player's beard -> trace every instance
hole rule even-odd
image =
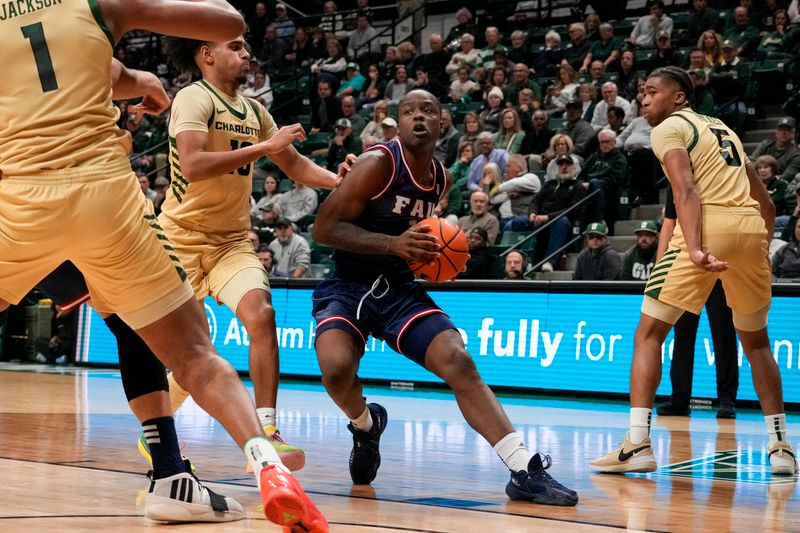
[[[243,85],[247,83],[247,76],[243,74],[235,77],[235,80],[238,85]]]

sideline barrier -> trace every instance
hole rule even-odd
[[[450,316],[458,327],[485,381],[492,386],[544,391],[564,391],[592,395],[627,394],[634,333],[639,318],[643,284],[638,282],[458,282],[429,286],[432,297]],[[317,280],[272,280],[272,298],[276,311],[282,375],[319,377],[319,370],[314,349],[314,322],[311,316],[311,295]],[[787,403],[800,404],[800,298],[800,284],[774,284],[769,333],[784,382],[784,398]],[[436,377],[371,337],[359,371],[361,377],[391,382],[441,383]],[[243,326],[228,309],[207,298],[205,307],[213,341],[218,351],[240,371],[247,371],[249,338]],[[85,305],[81,308],[77,356],[79,362],[87,364],[117,364],[115,341],[97,312]],[[703,316],[697,336],[693,398],[716,398],[713,346],[707,321]],[[739,346],[740,382],[738,400],[756,400],[747,361]],[[668,395],[671,389],[668,376],[673,338],[671,334],[665,344],[663,378],[657,394]]]

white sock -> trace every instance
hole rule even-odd
[[[276,408],[272,407],[261,407],[256,409],[259,421],[263,427],[270,426],[277,426],[276,421]]]
[[[522,471],[527,471],[528,464],[531,458],[531,454],[528,449],[524,445],[520,436],[516,431],[507,435],[496,444],[493,448],[507,467],[513,472]]]
[[[369,408],[366,406],[364,411],[360,416],[355,419],[351,419],[350,421],[355,428],[360,431],[366,432],[370,431],[373,425],[373,420]]]
[[[243,450],[251,466],[257,481],[260,486],[260,471],[265,467],[271,464],[283,464],[271,443],[263,436],[257,436],[248,440],[244,446]]]
[[[777,413],[779,414],[767,415],[765,416],[765,420],[769,437],[769,444],[770,446],[779,441],[787,442],[787,434],[785,413]]]
[[[630,429],[629,434],[629,438],[632,443],[636,444],[641,442],[649,436],[652,413],[652,409],[648,408],[640,408],[632,407],[630,410],[630,420],[629,425]]]
[[[169,372],[167,376],[168,380],[170,402],[172,412],[174,415],[190,395],[190,393],[181,387],[176,381],[172,372]]]

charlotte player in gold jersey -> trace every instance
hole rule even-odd
[[[118,113],[111,101],[111,68],[114,43],[127,31],[141,29],[191,38],[225,41],[240,35],[245,28],[241,16],[223,0],[52,0],[33,3],[16,2],[17,10],[0,21],[0,45],[5,53],[4,76],[0,77],[0,173],[0,311],[21,299],[40,279],[69,259],[84,273],[96,308],[104,314],[116,313],[132,327],[209,414],[221,421],[254,466],[267,518],[286,527],[301,522],[306,529],[327,531],[326,522],[285,467],[266,438],[249,397],[232,367],[217,355],[211,343],[205,318],[186,279],[186,274],[157,227],[151,205],[142,196],[128,159],[130,136],[115,126]]]
[[[237,91],[249,72],[250,56],[242,36],[229,41],[212,42],[178,39],[168,40],[169,54],[177,69],[202,73],[202,78],[179,91],[172,105],[169,130],[172,183],[163,206],[159,221],[182,263],[198,299],[210,296],[230,308],[244,325],[250,338],[250,372],[254,383],[256,406],[262,426],[287,467],[295,471],[304,465],[304,453],[298,448],[285,443],[276,429],[276,404],[279,374],[279,365],[275,318],[270,295],[268,276],[246,233],[250,226],[250,202],[254,161],[265,154],[291,178],[308,186],[334,188],[337,175],[315,164],[286,142],[305,138],[300,124],[278,128],[266,108],[256,100],[239,95]],[[173,408],[177,409],[189,394],[171,383],[170,392]],[[280,150],[270,149],[275,144]]]
[[[655,393],[661,378],[661,349],[668,333],[683,311],[699,314],[717,279],[721,280],[740,340],[752,370],[753,383],[765,416],[769,438],[769,456],[772,474],[791,475],[798,472],[794,453],[787,439],[780,372],[772,355],[766,327],[771,299],[771,271],[769,263],[768,241],[774,230],[775,211],[770,196],[759,179],[736,134],[719,119],[698,114],[691,109],[694,96],[692,81],[686,72],[676,67],[664,67],[651,73],[645,85],[643,115],[653,128],[651,134],[652,146],[671,184],[679,220],[667,250],[654,268],[646,287],[640,322],[635,335],[630,385],[631,391],[630,431],[619,448],[590,463],[593,469],[600,472],[650,472],[657,468],[649,435]]]

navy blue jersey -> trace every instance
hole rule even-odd
[[[368,231],[395,236],[402,234],[411,226],[424,219],[433,216],[436,208],[446,188],[446,176],[444,166],[437,160],[433,158],[431,172],[434,178],[431,186],[423,187],[410,171],[403,154],[400,140],[396,139],[391,141],[374,145],[369,149],[385,151],[392,161],[392,176],[385,188],[370,200],[364,211],[354,224]],[[402,280],[411,280],[413,276],[405,260],[397,256],[361,254],[336,250],[333,255],[336,266],[336,275],[348,279],[373,280],[382,274],[391,279]]]

